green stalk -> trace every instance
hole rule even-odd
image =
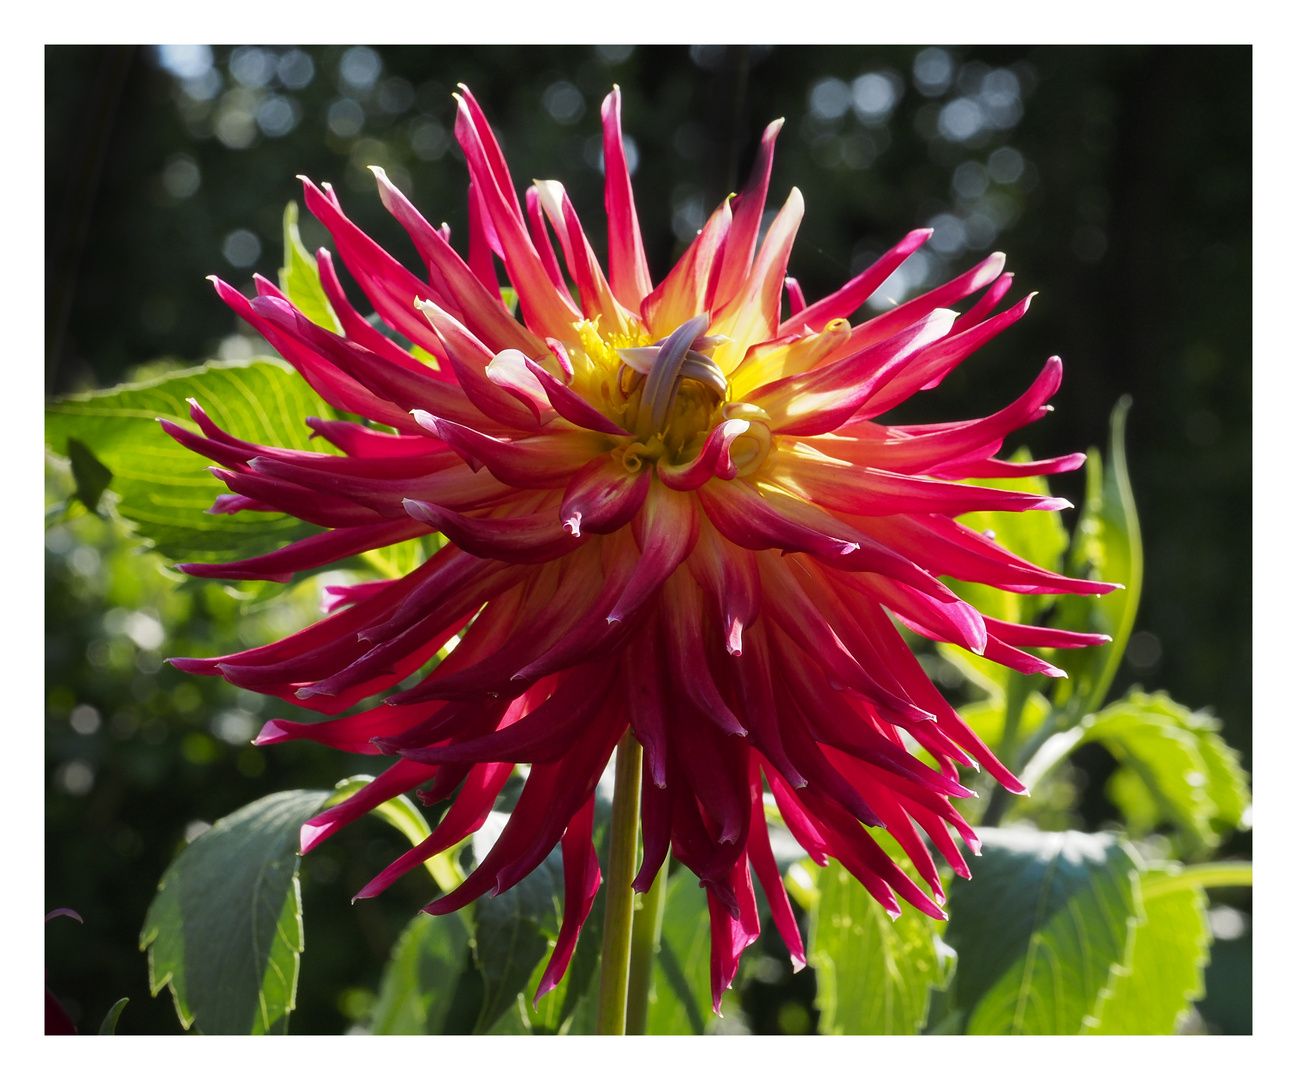
[[[596,1030],[598,1034],[625,1034],[634,897],[631,885],[634,878],[637,853],[642,749],[629,729],[618,744],[615,771],[615,784],[611,823],[610,848]]]
[[[667,868],[665,864],[659,871],[635,914],[632,933],[626,1027],[626,1034],[639,1035],[647,1033],[649,999],[655,958],[658,951],[662,928],[667,880]]]
[[[1224,861],[1185,866],[1176,873],[1151,876],[1141,883],[1142,896],[1146,900],[1195,886],[1206,887],[1251,887],[1253,877],[1253,868],[1251,862]]]

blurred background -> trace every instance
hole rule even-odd
[[[1055,414],[1019,435],[1039,457],[1106,443],[1108,413],[1121,394],[1133,395],[1127,452],[1146,545],[1144,598],[1114,694],[1136,683],[1216,713],[1251,769],[1251,49],[1221,48],[710,46],[288,47],[47,47],[45,59],[46,389],[52,395],[109,386],[125,378],[267,351],[210,291],[209,273],[250,291],[252,274],[277,276],[285,203],[301,197],[296,174],[334,183],[349,216],[412,267],[413,245],[381,207],[367,165],[380,164],[434,224],[446,220],[457,244],[466,236],[466,167],[452,135],[455,85],[469,84],[500,137],[515,180],[561,179],[603,256],[600,100],[619,83],[640,220],[655,277],[668,267],[722,197],[742,185],[765,123],[784,116],[771,185],[772,212],[796,183],[808,208],[789,267],[811,301],[834,289],[917,225],[935,228],[933,238],[882,290],[897,302],[1003,249],[1017,278],[1012,297],[1039,291],[1028,317],[908,408],[906,419],[945,420],[986,414],[1016,397],[1054,352],[1066,365]],[[153,557],[140,557],[109,523],[88,515],[54,525],[46,539],[46,908],[74,907],[87,921],[56,920],[45,927],[47,978],[82,1028],[95,1029],[113,1001],[129,996],[120,1032],[178,1031],[169,1000],[148,998],[146,962],[135,943],[159,875],[184,840],[248,801],[283,787],[325,787],[374,763],[295,743],[260,751],[247,744],[270,710],[257,696],[172,671],[161,657],[226,652],[281,634],[313,618],[318,581],[256,611],[216,584],[178,589]],[[399,851],[382,824],[360,822],[303,863],[307,935],[294,1031],[341,1031],[363,1020],[390,944],[425,897],[414,879],[353,908],[347,898]],[[1201,1014],[1206,1031],[1251,1031],[1250,895],[1242,893],[1212,913],[1216,939]],[[1079,758],[1077,827],[1098,828],[1114,816],[1103,791],[1114,762],[1097,746]],[[753,1030],[780,1030],[756,993],[745,1004]],[[51,503],[64,499],[71,483],[55,462],[46,470]],[[330,241],[305,214],[301,232],[310,249]],[[1080,503],[1080,477],[1064,477],[1055,488]],[[1250,855],[1251,833],[1241,833],[1223,854]]]

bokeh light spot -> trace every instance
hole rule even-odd
[[[346,86],[359,91],[367,90],[374,85],[382,71],[382,61],[378,54],[372,49],[366,46],[355,46],[344,52],[339,69],[340,79]]]
[[[280,83],[288,89],[299,90],[304,89],[313,79],[315,72],[314,62],[309,54],[299,49],[290,49],[279,58],[277,72]]]
[[[241,228],[233,231],[226,236],[222,248],[223,255],[230,264],[239,268],[246,268],[255,264],[261,253],[261,242],[255,233],[245,228]]]
[[[585,112],[585,100],[579,89],[572,83],[564,80],[560,80],[548,85],[542,96],[542,104],[548,114],[557,122],[567,125],[576,123]]]
[[[946,50],[936,47],[923,49],[916,57],[913,66],[913,74],[916,87],[926,96],[934,97],[943,93],[949,88],[953,74],[953,65],[950,55]]]

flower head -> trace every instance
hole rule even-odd
[[[977,837],[949,800],[968,795],[957,768],[980,763],[1013,792],[1023,790],[928,680],[899,627],[1028,673],[1063,674],[1021,647],[1076,647],[1107,639],[985,618],[940,580],[943,575],[1019,593],[1103,593],[1111,586],[1065,578],[1031,565],[955,519],[974,510],[1059,509],[1065,501],[960,482],[1076,469],[1084,455],[1014,464],[994,457],[1008,433],[1044,415],[1062,374],[1056,357],[1018,400],[986,419],[920,426],[888,424],[880,416],[931,385],[1025,312],[1029,297],[996,313],[1012,282],[998,253],[945,285],[854,326],[847,319],[930,234],[919,229],[835,293],[808,305],[786,269],[803,202],[795,188],[758,243],[779,121],[767,127],[748,185],[718,208],[674,268],[655,286],[641,244],[614,89],[603,104],[609,271],[605,274],[561,183],[536,182],[521,201],[478,103],[463,89],[455,129],[470,170],[467,260],[375,169],[383,202],[410,234],[427,274],[410,273],[347,219],[334,192],[305,181],[305,199],[380,318],[416,350],[379,331],[346,299],[328,251],[319,252],[320,280],[342,332],[316,325],[265,279],[251,302],[221,281],[216,289],[334,408],[369,421],[306,420],[340,455],[251,445],[220,429],[193,403],[199,434],[168,424],[174,438],[214,460],[229,489],[216,512],[285,511],[323,530],[278,550],[232,564],[183,566],[195,576],[273,580],[425,534],[442,533],[447,543],[404,578],[330,589],[329,616],[285,640],[235,655],[175,663],[333,716],[316,723],[268,722],[259,744],[306,738],[352,752],[396,757],[376,781],[304,827],[304,851],[386,799],[415,788],[427,804],[456,796],[432,835],[361,890],[366,897],[479,828],[517,762],[531,766],[516,808],[498,841],[463,884],[425,909],[441,914],[518,883],[561,841],[566,880],[564,923],[541,992],[561,979],[601,879],[591,840],[595,786],[628,726],[644,749],[640,889],[646,889],[671,851],[708,889],[716,1002],[759,929],[752,874],[796,963],[804,950],[771,850],[763,802],[768,790],[792,834],[819,863],[837,857],[887,910],[899,914],[897,896],[940,919],[943,887],[923,835],[961,876],[969,873],[950,828],[975,852]],[[866,827],[888,829],[910,858],[926,892],[885,854]],[[351,708],[411,677],[454,639],[458,646],[421,681],[357,712]],[[516,292],[520,319],[502,303],[497,258]],[[909,748],[922,747],[940,767],[928,767]],[[962,315],[951,307],[980,292]]]

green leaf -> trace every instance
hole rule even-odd
[[[474,1031],[485,1033],[516,1003],[519,994],[527,987],[537,966],[546,955],[557,936],[563,895],[563,875],[560,849],[556,847],[538,868],[509,890],[495,897],[485,896],[476,901],[473,908],[474,934],[474,955],[484,983],[484,998]],[[503,829],[508,815],[493,811],[486,824],[473,837],[474,854],[479,863]]]
[[[971,881],[955,880],[949,900],[950,924],[944,940],[960,954],[952,989],[952,1007],[967,1017],[968,1034],[1080,1034],[1096,1024],[1102,1002],[1129,961],[1133,930],[1140,917],[1135,855],[1125,843],[1108,834],[1045,833],[1027,829],[980,829],[983,848]]]
[[[691,873],[677,867],[668,880],[660,947],[654,968],[653,988],[650,994],[647,1033],[655,1035],[682,1034],[703,1034],[710,1023],[712,1014],[710,971],[710,922],[705,891]]]
[[[1106,1035],[1172,1035],[1192,1002],[1200,999],[1205,991],[1203,972],[1209,958],[1210,937],[1205,894],[1197,884],[1170,891],[1158,891],[1156,885],[1168,875],[1158,870],[1141,874],[1141,886],[1154,886],[1142,897],[1146,920],[1137,927],[1129,965],[1120,973],[1111,988],[1112,996],[1103,1003],[1099,1024],[1088,1033]]]
[[[516,1003],[519,995],[527,986],[535,969],[548,952],[551,942],[539,927],[535,919],[524,916],[525,902],[519,894],[521,884],[497,896],[480,898],[474,905],[475,955],[485,986],[485,993],[474,1032],[485,1033]]]
[[[1003,697],[980,700],[960,707],[958,711],[961,717],[986,744],[995,748],[1004,736],[1005,716],[1005,706]],[[1025,702],[1019,722],[1018,739],[1027,739],[1036,732],[1049,714],[1050,708],[1048,700],[1039,692],[1031,692]]]
[[[1108,793],[1126,817],[1131,832],[1142,836],[1164,821],[1176,828],[1191,851],[1217,847],[1223,831],[1238,828],[1250,799],[1246,774],[1238,764],[1238,754],[1219,737],[1220,722],[1209,714],[1191,711],[1161,692],[1151,695],[1136,691],[1085,721],[1081,742],[1101,742],[1120,763],[1109,784]]]
[[[67,453],[75,486],[74,496],[90,511],[98,515],[100,500],[112,478],[112,471],[98,460],[87,446],[79,438],[68,437],[66,441]]]
[[[595,1034],[595,1021],[597,1017],[596,996],[589,991],[596,986],[602,948],[601,931],[603,923],[606,889],[601,888],[596,895],[584,928],[578,939],[562,985],[551,992],[546,1001],[562,993],[563,1001],[556,1026],[561,1028],[571,1020],[568,1029],[571,1033]],[[583,1010],[582,1005],[590,1005],[589,1009]]]
[[[342,334],[342,327],[321,285],[317,262],[305,247],[301,239],[298,227],[298,207],[294,201],[289,201],[284,212],[284,264],[279,273],[281,289],[302,314],[315,323],[335,333]]]
[[[1047,570],[1059,571],[1068,545],[1068,537],[1059,512],[1033,510],[1022,512],[1000,511],[977,511],[959,516],[960,523],[979,532],[993,534],[995,541],[1019,556]],[[1017,622],[1033,620],[1042,602],[1037,597],[1005,592],[990,586],[964,582],[951,583],[960,596],[989,616]],[[969,480],[972,485],[1046,496],[1051,495],[1046,477],[1007,477]],[[1008,459],[1018,463],[1030,460],[1031,453],[1023,446]]]
[[[930,987],[943,985],[948,976],[944,956],[939,949],[938,924],[901,901],[903,913],[895,922],[845,869],[834,860],[818,872],[819,902],[812,910],[808,958],[816,973],[820,1031],[825,1034],[917,1034],[927,1021]],[[904,871],[912,870],[908,861],[888,844],[889,852]]]
[[[118,1021],[123,1010],[129,1002],[129,998],[124,997],[115,1002],[103,1020],[98,1031],[98,1035],[115,1035]]]
[[[140,949],[148,949],[151,993],[169,984],[182,1026],[210,1034],[285,1033],[294,1004],[300,953],[304,949],[297,852],[301,825],[321,809],[332,792],[296,790],[269,795],[220,820],[181,851],[164,874],[141,933]]]
[[[285,514],[251,513],[216,515],[205,513],[228,488],[205,470],[210,462],[172,440],[156,421],[162,417],[192,429],[186,398],[196,398],[216,423],[231,434],[251,442],[307,450],[310,432],[303,420],[311,415],[328,419],[336,415],[285,362],[264,358],[245,362],[216,362],[144,383],[53,401],[46,409],[46,442],[58,453],[67,453],[70,437],[83,442],[112,474],[110,488],[120,496],[116,511],[132,525],[137,534],[168,558],[187,561],[223,562],[265,553],[291,541],[320,531]]]
[[[393,949],[391,957],[384,971],[377,1001],[373,1008],[373,1034],[441,1034],[458,992],[461,975],[471,964],[469,931],[459,914],[434,917],[420,912],[408,925]]]
[[[1065,596],[1057,599],[1055,625],[1061,628],[1110,635],[1111,643],[1075,651],[1064,665],[1070,678],[1055,685],[1055,703],[1061,707],[1065,705],[1072,724],[1100,707],[1114,678],[1133,627],[1141,592],[1143,563],[1140,529],[1127,471],[1124,440],[1126,416],[1132,402],[1128,396],[1120,399],[1111,416],[1109,460],[1105,469],[1098,451],[1091,448],[1087,462],[1087,496],[1065,564],[1068,575],[1122,584],[1126,587],[1102,596]]]

